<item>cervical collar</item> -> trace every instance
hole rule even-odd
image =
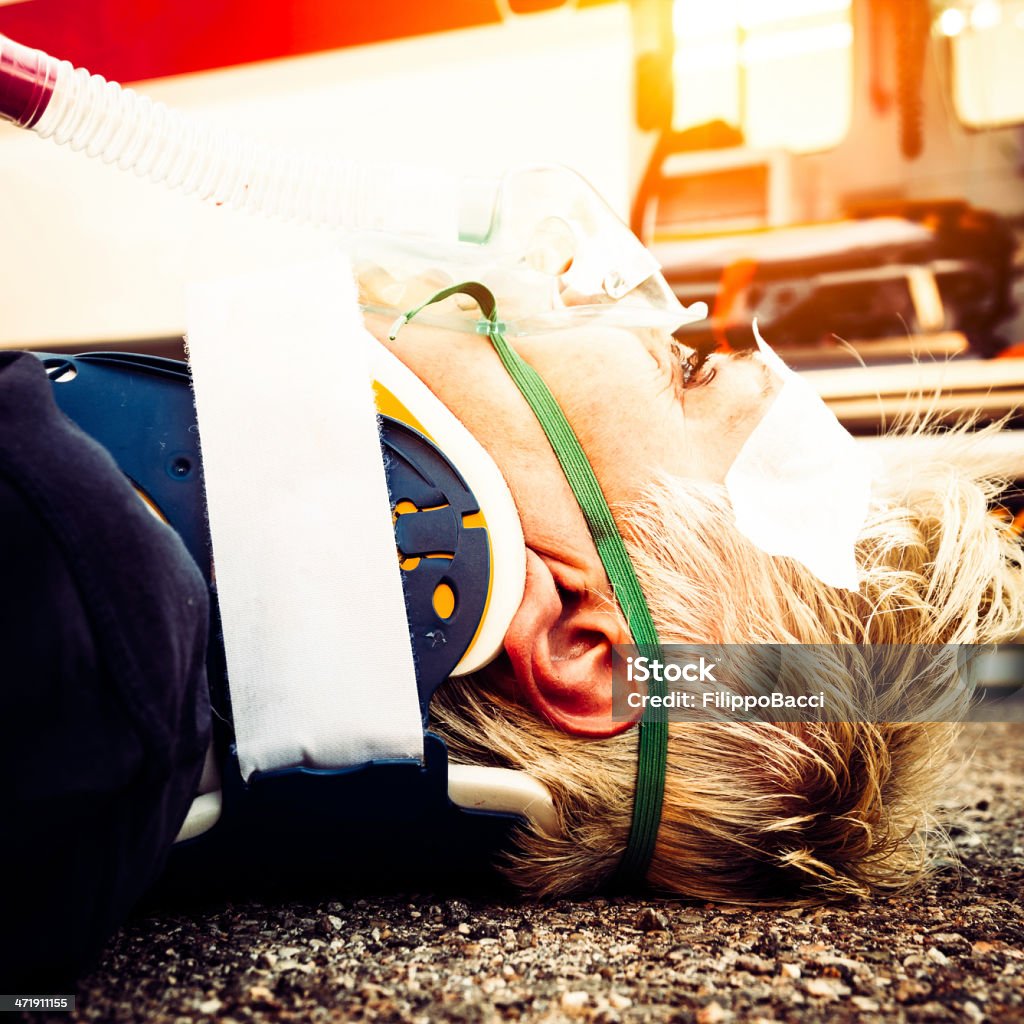
[[[460,676],[480,669],[500,653],[505,634],[522,599],[525,583],[525,544],[517,509],[500,470],[485,450],[455,415],[391,352],[364,329],[361,336],[366,348],[374,389],[375,403],[379,414],[411,428],[436,445],[453,464],[480,505],[480,512],[464,518],[464,526],[487,529],[491,566],[484,610],[469,646],[449,675]],[[403,509],[395,525],[400,537],[403,533]]]

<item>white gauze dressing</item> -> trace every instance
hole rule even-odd
[[[758,347],[770,370],[782,381],[782,386],[763,418],[742,447],[725,480],[739,531],[767,554],[795,558],[826,584],[855,591],[859,585],[854,546],[869,509],[874,464],[810,385],[784,363],[763,340],[754,321],[753,328]]]
[[[241,775],[290,766],[343,767],[383,758],[422,758],[422,733],[417,688],[361,317],[349,265],[339,258],[193,286],[188,297],[189,348],[204,468],[213,553]]]

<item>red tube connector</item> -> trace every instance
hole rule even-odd
[[[0,35],[0,117],[23,127],[31,127],[37,123],[45,111],[52,95],[57,75],[58,61],[41,51],[29,48]]]

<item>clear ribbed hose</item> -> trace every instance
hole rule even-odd
[[[225,134],[148,98],[61,60],[57,66],[56,85],[47,108],[33,128],[41,136],[134,172],[139,176],[221,205],[258,212],[285,219],[355,230],[392,231],[455,240],[458,230],[458,182],[449,175],[427,169],[391,165],[381,166],[311,157]]]

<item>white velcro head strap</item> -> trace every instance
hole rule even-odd
[[[245,779],[255,772],[300,765],[332,769],[387,758],[422,758],[422,732],[417,688],[361,317],[348,263],[335,259],[193,286],[188,299],[189,347],[204,468],[210,528],[240,768]]]
[[[855,544],[868,512],[873,472],[871,459],[836,418],[812,387],[788,366],[765,343],[754,322],[753,328],[759,349],[768,367],[783,384],[760,423],[746,440],[725,479],[739,531],[767,554],[795,558],[826,584],[852,590],[859,589]]]

